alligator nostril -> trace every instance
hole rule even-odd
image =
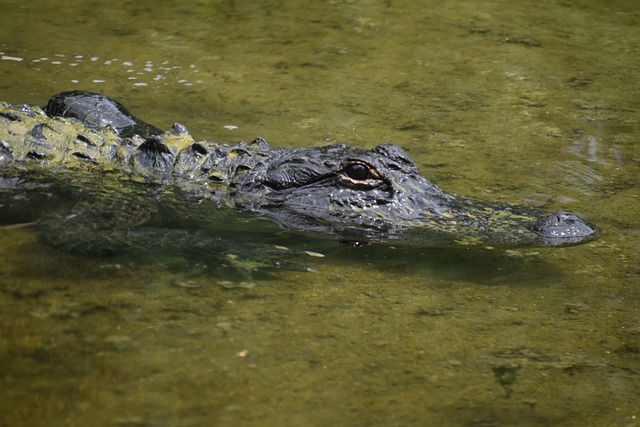
[[[569,212],[562,211],[539,218],[534,225],[533,230],[539,235],[542,242],[546,245],[552,245],[557,246],[561,245],[574,244],[577,242],[592,240],[598,236],[600,232],[597,228],[587,223],[577,215]]]

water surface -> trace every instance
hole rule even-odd
[[[467,250],[374,247],[348,248],[322,241],[326,257],[304,259],[316,272],[282,272],[233,289],[217,276],[174,264],[72,256],[41,245],[29,228],[13,227],[0,230],[0,420],[2,425],[227,426],[250,425],[524,425],[639,425],[640,315],[638,184],[640,152],[638,148],[639,11],[634,1],[335,1],[310,3],[270,1],[127,2],[119,5],[81,0],[63,3],[3,0],[0,30],[0,100],[43,106],[51,95],[70,88],[101,91],[119,100],[142,118],[162,128],[181,121],[196,137],[231,142],[262,136],[275,146],[316,146],[338,142],[363,147],[392,142],[403,146],[425,174],[446,190],[469,196],[578,212],[605,230],[604,238],[592,244],[567,249]]]

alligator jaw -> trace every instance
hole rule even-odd
[[[561,211],[551,214],[545,214],[523,207],[490,202],[450,195],[450,199],[442,202],[440,211],[425,210],[405,228],[397,227],[377,240],[387,240],[414,245],[447,247],[452,246],[531,247],[563,247],[581,245],[598,239],[602,233],[599,228],[590,224],[577,215],[569,212]]]

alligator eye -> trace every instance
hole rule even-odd
[[[345,174],[350,178],[357,181],[362,181],[370,179],[375,179],[376,177],[371,173],[370,169],[366,165],[359,163],[352,163],[347,165],[344,169]]]

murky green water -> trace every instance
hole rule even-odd
[[[474,197],[577,211],[606,230],[603,239],[593,244],[567,249],[476,252],[337,247],[326,258],[309,260],[317,273],[284,272],[249,289],[228,289],[214,277],[164,266],[71,257],[40,245],[28,229],[0,229],[0,425],[23,426],[456,425],[477,426],[546,425],[640,425],[640,308],[639,131],[640,12],[635,1],[361,1],[295,2],[268,1],[120,2],[71,1],[66,3],[1,0],[0,24],[0,100],[41,105],[55,92],[77,88],[104,92],[119,100],[144,119],[164,128],[179,120],[198,137],[233,142],[261,135],[273,145],[314,146],[338,141],[367,148],[388,141],[404,146],[426,175],[446,190]]]

